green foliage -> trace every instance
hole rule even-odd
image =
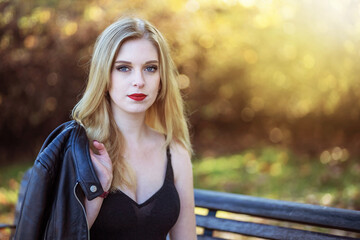
[[[24,173],[31,165],[30,163],[19,163],[15,164],[0,168],[0,223],[12,223],[13,219],[13,215],[15,208],[17,202],[19,189],[20,187],[20,183]]]
[[[32,166],[32,163],[28,162],[23,162],[25,163],[19,163],[10,165],[3,167],[0,168],[0,188],[2,188],[12,186],[11,182],[13,181],[20,182],[21,179],[24,173],[28,168]],[[9,188],[14,188],[14,189],[18,187],[17,185],[13,185],[15,186]]]

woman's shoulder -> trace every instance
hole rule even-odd
[[[192,170],[191,157],[188,150],[179,142],[175,140],[173,140],[170,145],[170,150],[172,158],[171,158],[174,171],[175,181],[180,177],[183,176],[192,176]]]
[[[47,151],[52,151],[52,149],[55,149],[60,150],[69,145],[68,143],[73,141],[72,140],[76,135],[76,139],[84,139],[83,142],[88,140],[87,139],[85,129],[78,123],[74,120],[70,120],[72,121],[65,122],[56,127],[47,137],[43,144],[41,149],[40,152],[41,153],[47,149]]]
[[[190,155],[188,150],[179,142],[175,140],[172,140],[170,144],[170,149],[172,154],[175,155],[180,158],[186,159],[190,159]]]

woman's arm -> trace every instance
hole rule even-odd
[[[86,218],[87,218],[88,226],[89,230],[91,228],[97,217],[99,212],[102,205],[103,199],[100,197],[98,197],[90,201],[86,199],[85,200]]]
[[[96,149],[98,153],[94,153],[90,148],[90,153],[91,159],[97,175],[104,191],[109,191],[111,184],[113,176],[112,167],[112,163],[104,145],[94,140],[93,145]],[[90,201],[85,199],[86,216],[88,223],[89,230],[91,228],[97,217],[104,199],[102,197],[98,197]]]
[[[194,210],[194,202],[193,179],[192,166],[190,157],[186,149],[179,144],[175,143],[176,144],[172,144],[171,152],[172,156],[172,164],[174,171],[175,181],[175,185],[180,197],[180,205],[181,205],[179,218],[174,226],[170,232],[170,236],[171,240],[181,240],[185,239],[190,240],[196,240],[196,224]]]

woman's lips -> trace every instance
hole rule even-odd
[[[128,95],[128,97],[136,101],[140,101],[144,100],[147,96],[148,95],[142,94],[130,94],[132,95]]]

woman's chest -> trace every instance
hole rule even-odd
[[[179,196],[173,182],[166,180],[162,187],[149,198],[145,201],[139,204],[121,191],[109,194],[109,195],[104,201],[98,216],[92,228],[93,232],[101,231],[111,233],[118,236],[129,236],[135,233],[137,237],[133,239],[141,239],[141,236],[136,234],[147,234],[146,236],[151,236],[155,234],[158,236],[165,236],[170,230],[176,222],[180,211],[180,203]]]

